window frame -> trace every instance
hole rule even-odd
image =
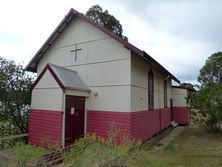
[[[163,96],[164,104],[164,108],[167,108],[168,104],[167,103],[167,81],[166,79],[163,83]]]
[[[153,72],[151,69],[148,74],[148,92],[147,90],[148,96],[148,110],[153,110],[154,108],[154,77]]]

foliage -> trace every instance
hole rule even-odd
[[[200,69],[200,74],[198,78],[198,80],[202,85],[206,85],[214,83],[218,83],[222,84],[222,52],[219,52],[212,54],[206,61],[205,65]]]
[[[112,143],[117,144],[123,144],[129,141],[131,141],[130,138],[129,134],[127,133],[125,128],[122,128],[122,126],[114,122],[112,122],[109,124],[108,139],[112,141]]]
[[[14,135],[19,133],[19,130],[12,124],[8,122],[0,122],[0,138],[3,137]],[[7,140],[5,141],[0,141],[0,149],[4,149],[9,148],[13,146],[17,140]]]
[[[85,166],[89,167],[100,166],[108,167],[119,166],[125,167],[126,166],[130,167],[131,166],[147,166],[148,164],[148,154],[141,146],[141,142],[129,141],[127,143],[119,145],[113,143],[112,140],[106,139],[102,137],[98,137],[94,134],[91,135],[86,135],[85,137],[81,138],[77,141],[75,143],[70,153],[66,156],[65,157],[65,162],[66,164],[70,164],[73,166],[83,167]]]
[[[126,167],[147,166],[149,165],[148,154],[146,150],[142,147],[141,142],[134,140],[130,139],[127,137],[119,138],[118,136],[119,132],[123,132],[124,131],[117,129],[121,126],[115,126],[110,129],[110,131],[115,131],[109,133],[110,137],[106,139],[106,138],[98,136],[94,134],[85,135],[84,137],[77,140],[74,144],[69,154],[65,155],[65,164],[81,167],[92,167],[96,166],[103,167]],[[123,138],[125,141],[120,142]],[[122,134],[126,134],[125,132]],[[117,137],[117,139],[114,138]]]
[[[192,113],[192,118],[194,123],[198,124],[201,128],[209,132],[210,131],[217,131],[221,128],[222,118],[222,52],[219,52],[212,54],[207,60],[204,66],[200,69],[200,73],[198,77],[198,80],[201,84],[198,91],[195,93],[191,93],[188,95],[187,102],[191,108],[192,109],[196,109]]]
[[[222,122],[222,85],[220,84],[212,84],[201,88],[200,90],[195,93],[192,93],[188,95],[187,101],[189,105],[190,105],[192,109],[197,109],[192,112],[192,116],[194,123],[198,124],[201,128],[206,130],[209,131],[215,131],[219,130]]]
[[[195,91],[196,90],[195,87],[197,86],[190,83],[181,83],[180,86],[181,87],[187,88],[188,90]]]
[[[0,57],[0,111],[0,117],[2,120],[6,120],[18,127],[21,133],[23,133],[27,132],[28,126],[28,111],[30,104],[30,89],[32,82],[32,78],[28,76],[21,65],[17,65],[14,61],[10,61],[6,59]]]
[[[22,142],[17,142],[14,148],[16,155],[15,159],[13,159],[11,166],[22,167],[24,167],[28,165],[28,163],[33,162],[35,162],[37,167],[38,162],[37,160],[46,153],[46,150],[42,148],[31,145],[25,144]]]
[[[95,5],[91,7],[90,7],[86,13],[86,17],[87,16],[93,20],[100,25],[111,31],[117,35],[125,40],[129,40],[128,39],[127,37],[122,35],[123,31],[122,26],[119,21],[113,15],[109,14],[108,10],[103,11],[102,7],[99,6],[99,5]]]

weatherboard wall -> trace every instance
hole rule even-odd
[[[60,146],[61,144],[62,128],[63,98],[63,91],[58,84],[49,71],[47,70],[43,75],[39,81],[35,86],[32,91],[32,97],[30,114],[29,123],[29,143],[39,145],[44,147],[48,147],[50,145],[56,145]]]
[[[33,144],[45,147],[54,146],[60,147],[61,145],[62,123],[62,111],[56,111],[55,113],[55,110],[51,111],[52,110],[47,110],[32,109],[30,110],[29,125],[29,136],[28,140],[30,144]]]
[[[187,106],[186,101],[187,93],[187,89],[176,88],[174,87],[173,86],[172,91],[174,102],[174,106],[177,107],[185,107]]]
[[[148,110],[132,112],[104,111],[87,110],[87,133],[94,133],[100,136],[106,137],[109,136],[110,132],[116,133],[117,132],[121,132],[116,135],[123,139],[128,137],[133,138],[144,141],[150,138],[161,131],[166,128],[170,125],[171,117],[171,115],[170,108],[163,108],[161,109],[157,109],[148,111]],[[112,127],[116,127],[116,130],[112,131]]]
[[[74,19],[69,25],[50,48],[47,52],[42,58],[39,63],[37,72],[41,71],[45,66],[49,62],[56,64],[60,66],[76,66],[93,63],[100,63],[110,61],[115,61],[125,59],[130,59],[130,54],[129,50],[125,48],[118,42],[113,39],[109,36],[85,21],[80,19]],[[77,61],[75,61],[75,53],[69,51],[74,50],[77,43],[78,48],[80,48],[83,50],[78,51]]]
[[[32,91],[32,95],[31,108],[34,109],[46,110],[57,111],[62,111],[62,106],[63,92],[62,90],[56,81],[48,70],[47,70],[37,84]]]
[[[41,59],[38,65],[37,71],[38,75],[43,69],[47,63],[55,64],[76,71],[80,77],[91,90],[91,92],[87,101],[87,108],[92,110],[113,111],[120,111],[125,112],[131,110],[130,105],[131,74],[130,73],[131,64],[130,55],[130,51],[121,44],[109,36],[83,20],[75,18],[69,25]],[[75,53],[70,51],[75,49],[76,43],[78,48],[83,49],[78,52],[76,62],[75,59]]]
[[[153,67],[140,59],[134,56],[132,56],[131,67],[131,111],[140,111],[147,110],[148,108],[148,74],[151,69],[153,71],[154,85],[154,109],[157,109],[164,108],[164,102],[163,83],[166,78],[167,80],[167,107],[170,107],[170,98],[172,98],[171,87],[171,79],[168,78],[168,76],[163,74],[158,71]]]
[[[190,113],[189,109],[186,107],[174,107],[173,110],[173,120],[177,122],[178,124],[185,125],[189,125],[191,120]]]
[[[187,89],[178,88],[174,87],[172,87],[173,103],[173,120],[174,120],[179,124],[188,125],[190,122],[190,112],[187,106],[186,101],[187,93]]]

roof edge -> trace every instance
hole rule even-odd
[[[184,89],[189,91],[196,92],[196,90],[191,88],[188,88],[181,86],[172,85],[171,87],[173,88]]]
[[[65,90],[65,87],[57,76],[53,70],[50,66],[51,65],[47,64],[42,71],[35,81],[32,85],[31,88],[31,92],[39,82],[47,70],[49,71],[58,84],[63,91]]]
[[[24,69],[24,70],[32,72],[36,72],[38,70],[34,69],[34,70],[30,67],[33,62],[37,59],[39,55],[42,56],[45,52],[42,51],[44,50],[46,51],[57,38],[56,36],[55,38],[56,33],[59,32],[58,35],[59,36],[63,31],[68,24],[72,19],[74,15],[72,14],[78,12],[76,11],[75,11],[72,7],[68,13],[67,13],[63,19],[55,29],[52,33],[47,39],[41,47],[36,53],[26,66]],[[60,31],[58,30],[63,27],[64,23],[65,24],[67,25]],[[53,39],[55,40],[52,40]]]
[[[76,16],[94,26],[103,32],[111,37],[115,40],[119,42],[126,48],[132,51],[150,63],[155,67],[166,73],[171,76],[171,78],[175,80],[176,82],[180,83],[180,81],[172,74],[167,70],[159,63],[148,54],[144,51],[141,50],[127,41],[124,40],[120,37],[112,32],[101,26],[95,22],[91,19],[80,13],[72,8],[70,10],[64,18],[45,42],[30,61],[25,68],[25,70],[33,72],[36,72],[37,70],[37,66],[38,62],[51,45],[59,36],[68,25],[70,23],[74,16]]]
[[[172,74],[164,67],[153,58],[147,53],[144,51],[143,50],[143,55],[145,58],[148,57],[147,59],[151,61],[153,63],[151,64],[156,64],[160,70],[164,71],[165,72],[170,75],[172,79],[176,81],[176,82],[180,84],[180,80],[178,79]]]

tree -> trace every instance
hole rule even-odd
[[[181,83],[180,86],[181,87],[187,88],[188,90],[195,91],[195,85],[194,85],[190,83]]]
[[[198,80],[202,85],[203,86],[213,83],[218,83],[222,84],[222,52],[219,52],[212,54],[206,61],[205,65],[200,69],[200,74],[198,78]]]
[[[198,112],[194,112],[193,114],[194,122],[195,122],[201,126],[204,130],[211,131],[217,131],[220,129],[222,121],[222,86],[221,84],[213,83],[215,84],[208,85],[204,87],[203,87],[195,93],[192,93],[188,95],[188,102],[190,106],[192,106],[193,109],[197,109]]]
[[[98,24],[102,26],[111,31],[123,39],[128,41],[128,38],[126,36],[122,35],[123,31],[122,26],[119,21],[113,15],[109,14],[108,10],[103,11],[102,7],[99,6],[99,5],[95,5],[91,7],[90,7],[86,13],[86,16],[90,18],[96,22]]]
[[[10,61],[6,59],[0,57],[0,115],[1,119],[7,120],[13,124],[23,133],[27,132],[28,128],[28,112],[30,105],[31,98],[30,89],[32,82],[32,78],[27,75],[23,69],[21,65],[17,65],[14,61]]]
[[[196,92],[190,93],[188,96],[187,101],[189,105],[192,109],[195,109],[192,115],[193,115],[193,120],[203,128],[209,132],[210,131],[216,131],[220,129],[221,128],[222,120],[222,52],[219,52],[212,54],[207,60],[204,66],[200,69],[200,73],[198,77],[198,80],[201,84],[198,91]]]

